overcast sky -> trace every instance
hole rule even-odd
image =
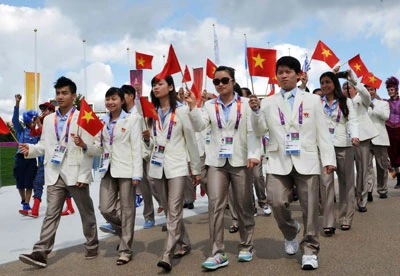
[[[124,0],[119,1],[103,0],[68,1],[60,0],[34,1],[11,0],[0,2],[0,116],[7,121],[11,119],[15,93],[25,94],[24,71],[34,71],[34,29],[37,28],[37,68],[41,75],[40,103],[54,97],[53,82],[63,74],[78,83],[78,92],[86,96],[88,102],[95,103],[95,110],[104,110],[104,94],[110,86],[120,86],[129,81],[128,68],[135,69],[134,51],[154,55],[153,70],[144,70],[144,95],[150,92],[149,80],[163,68],[163,55],[167,55],[169,44],[173,45],[182,69],[187,64],[190,68],[205,67],[207,57],[215,62],[213,34],[213,23],[218,37],[220,65],[227,65],[236,68],[236,79],[241,86],[251,86],[244,67],[244,33],[249,47],[274,48],[278,50],[278,57],[289,54],[299,59],[302,64],[307,53],[310,58],[319,39],[323,40],[339,58],[344,70],[349,68],[346,62],[358,53],[370,71],[384,81],[392,75],[399,77],[400,69],[400,0],[340,0],[332,1],[308,0],[255,0],[251,1],[233,0],[213,0],[185,1],[148,0],[144,1]],[[309,88],[319,87],[319,76],[331,68],[319,61],[312,61],[311,66]],[[254,77],[254,87],[257,94],[265,94],[267,78]],[[379,91],[380,97],[387,98],[384,82]],[[175,84],[179,87],[182,76],[174,74]],[[205,86],[209,91],[215,91],[210,79]],[[85,88],[84,67],[87,75],[87,92]],[[83,60],[86,52],[86,64]],[[23,99],[22,107],[26,106]]]

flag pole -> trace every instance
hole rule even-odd
[[[38,86],[37,67],[37,30],[35,27],[34,32],[34,94],[33,105],[34,105],[33,109],[36,110],[38,109]]]
[[[254,93],[256,96],[255,90],[254,92],[253,78],[254,77],[250,76],[251,83],[253,95]]]
[[[86,40],[84,39],[82,40],[83,44],[83,59],[84,59],[83,61],[84,65],[83,63],[84,69],[84,85],[85,91],[83,95],[85,95],[87,92],[87,76],[86,59]]]
[[[247,50],[247,37],[246,33],[244,33],[245,45],[245,54],[244,52],[245,58],[245,64],[246,74],[246,78],[247,88],[249,85],[249,76],[248,78],[249,74],[248,65]]]
[[[127,59],[128,75],[128,81],[130,84],[130,61],[129,54],[130,48],[128,47],[126,48],[127,54]]]

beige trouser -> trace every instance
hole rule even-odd
[[[201,165],[201,179],[200,184],[203,190],[204,190],[206,194],[208,193],[207,186],[207,175],[208,167],[205,163],[205,155],[204,155],[200,157]]]
[[[139,185],[142,194],[144,206],[143,211],[143,216],[146,221],[149,220],[154,220],[154,214],[153,195],[153,191],[151,183],[153,181],[148,175],[147,171],[148,165],[147,167],[147,163],[143,158],[143,175],[142,180]]]
[[[195,191],[194,187],[192,183],[192,179],[191,176],[186,176],[186,180],[185,185],[186,183],[184,190],[184,203],[193,203],[195,199],[194,196]]]
[[[231,186],[233,198],[233,206],[237,213],[239,232],[241,241],[238,247],[239,251],[251,251],[253,247],[252,239],[254,231],[254,215],[253,217],[254,207],[252,201],[252,186],[249,180],[250,172],[246,167],[232,167],[228,162],[222,167],[215,167],[209,166],[208,172],[209,220],[209,229],[211,249],[211,255],[225,252],[224,245],[224,215],[229,187]]]
[[[257,166],[253,167],[251,171],[252,173],[252,181],[251,181],[254,185],[255,193],[256,191],[257,200],[259,207],[262,208],[266,205],[267,205],[266,184],[262,169],[262,162],[260,162]]]
[[[120,238],[119,247],[119,254],[128,258],[132,258],[132,246],[134,235],[134,230],[136,210],[135,193],[135,187],[132,183],[132,178],[115,178],[111,177],[109,170],[102,179],[100,184],[99,203],[99,209],[105,220],[109,222]],[[119,200],[119,204],[115,203]],[[120,208],[116,208],[117,205]]]
[[[154,179],[155,189],[160,198],[160,202],[164,209],[167,219],[167,238],[165,244],[165,248],[161,260],[170,264],[175,251],[191,247],[190,241],[184,225],[183,216],[183,196],[187,178],[187,176],[177,177],[169,179],[165,179],[165,173],[161,179]]]
[[[303,238],[300,244],[302,254],[309,255],[317,255],[319,251],[320,247],[318,236],[318,213],[319,191],[319,175],[301,175],[293,168],[289,175],[285,175],[267,174],[267,186],[268,202],[273,212],[273,214],[278,225],[286,240],[293,240],[297,234],[297,228],[296,223],[291,214],[290,204],[292,193],[293,185],[296,185],[301,208],[303,213],[303,223],[304,225]]]
[[[86,250],[97,250],[99,242],[98,240],[96,220],[93,203],[89,191],[89,185],[85,185],[80,188],[76,186],[69,186],[65,185],[64,181],[60,176],[55,185],[47,185],[47,205],[45,218],[44,218],[40,234],[40,238],[38,242],[36,242],[33,248],[33,252],[39,253],[45,259],[47,259],[47,255],[52,251],[54,244],[57,229],[60,221],[62,209],[68,192],[71,194],[79,211],[83,228],[83,233],[86,239],[85,246]],[[79,231],[79,229],[75,229],[75,231]]]
[[[387,194],[388,190],[387,188],[388,174],[388,165],[389,167],[388,157],[387,146],[383,146],[375,145],[371,143],[370,155],[368,173],[368,192],[373,192],[373,188],[376,181],[377,185],[377,190],[378,194]],[[373,168],[373,159],[375,155],[376,171],[376,177]]]
[[[368,168],[370,149],[370,142],[371,138],[364,141],[360,141],[360,143],[355,149],[355,158],[357,175],[356,180],[356,187],[357,207],[365,207],[367,203],[368,189]]]

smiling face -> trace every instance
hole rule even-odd
[[[323,76],[320,81],[320,85],[321,91],[324,96],[328,96],[334,93],[334,91],[335,87],[333,82],[332,79],[327,76]]]
[[[280,86],[280,87],[286,91],[289,91],[293,89],[297,86],[297,83],[300,78],[300,73],[297,74],[294,69],[292,69],[289,67],[285,65],[281,65],[277,68],[276,73],[277,79]]]
[[[71,91],[69,86],[63,86],[65,87],[56,88],[56,100],[58,105],[61,110],[65,110],[67,111],[73,107],[76,98],[76,94],[74,92],[74,95]]]
[[[118,94],[112,94],[114,95],[107,96],[105,99],[105,106],[107,109],[108,110],[113,113],[115,112],[119,112],[122,110],[122,106],[124,103],[124,102]]]
[[[388,96],[391,98],[395,98],[398,94],[398,92],[395,87],[389,87],[388,89],[387,87]]]

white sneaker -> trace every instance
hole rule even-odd
[[[267,205],[265,205],[262,209],[265,215],[267,215],[267,216],[271,214],[272,212],[271,208]]]
[[[285,239],[284,242],[285,247],[285,251],[288,255],[292,255],[296,254],[299,249],[298,234],[296,234],[296,236],[293,240],[289,241]],[[296,223],[297,227],[297,233],[299,233],[300,229],[300,225],[297,221]]]
[[[310,270],[317,269],[318,267],[318,257],[315,255],[303,255],[302,258],[302,269],[305,270]]]

